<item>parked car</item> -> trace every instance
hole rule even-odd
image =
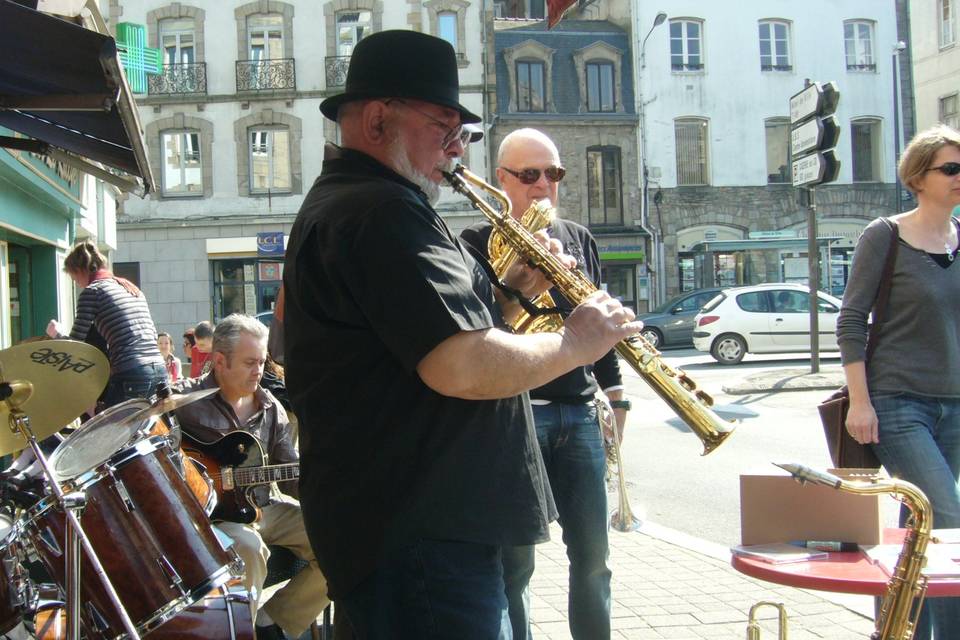
[[[695,324],[694,319],[700,309],[720,292],[721,288],[706,288],[680,294],[650,312],[638,316],[645,323],[641,335],[655,347],[659,349],[665,346],[690,345]]]
[[[738,364],[747,353],[781,353],[810,351],[809,302],[809,288],[805,285],[786,283],[769,283],[760,285],[726,289],[709,302],[696,317],[693,338],[695,348],[710,353],[720,364]],[[823,292],[818,292],[818,332],[821,351],[839,351],[834,330],[842,300]]]
[[[267,327],[270,328],[272,324],[273,316],[273,309],[268,311],[264,311],[256,314],[254,317]]]

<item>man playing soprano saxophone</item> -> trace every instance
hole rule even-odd
[[[539,444],[558,511],[570,564],[568,602],[570,631],[574,640],[607,640],[610,636],[610,571],[606,563],[608,555],[608,524],[605,476],[606,461],[596,406],[592,400],[599,386],[610,400],[622,435],[629,402],[622,399],[623,387],[615,352],[611,349],[592,365],[581,366],[530,392]],[[553,207],[558,205],[558,186],[565,173],[555,143],[542,132],[530,128],[515,130],[504,138],[499,148],[497,178],[512,203],[511,213],[518,221],[533,202],[546,199]],[[534,546],[522,546],[503,549],[504,578],[514,640],[530,638],[528,584],[534,570]],[[548,229],[550,237],[560,240],[564,252],[577,258],[577,267],[599,287],[600,267],[598,248],[588,229],[572,221],[555,219]],[[491,224],[481,223],[464,231],[461,237],[480,251],[486,252]],[[569,310],[571,304],[558,294],[553,297],[558,308]]]
[[[480,120],[460,103],[456,52],[444,40],[412,31],[383,31],[360,40],[352,54],[344,93],[324,100],[320,110],[339,124],[342,146],[327,145],[322,173],[305,199],[290,236],[284,276],[287,385],[300,426],[302,508],[310,539],[339,611],[345,613],[359,638],[509,638],[499,547],[543,541],[554,513],[524,391],[595,359],[642,327],[630,311],[599,291],[573,311],[562,334],[514,335],[500,328],[512,303],[494,293],[490,281],[432,207],[438,196],[442,170],[461,154],[470,134],[461,125]],[[527,295],[546,289],[546,282],[527,268],[513,284]]]

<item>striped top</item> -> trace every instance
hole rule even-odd
[[[93,326],[106,341],[112,374],[138,366],[154,363],[164,364],[157,345],[157,332],[149,310],[145,296],[135,297],[112,277],[95,280],[82,290],[78,298],[77,312],[69,338],[84,341]]]

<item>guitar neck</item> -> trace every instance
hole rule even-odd
[[[255,467],[241,467],[233,469],[233,486],[250,486],[297,479],[299,475],[299,463],[289,463],[276,465],[267,465]]]

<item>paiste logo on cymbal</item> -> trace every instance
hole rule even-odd
[[[56,368],[60,371],[73,371],[77,373],[83,373],[95,365],[94,362],[83,358],[73,359],[68,353],[55,351],[48,347],[44,347],[30,353],[30,357],[32,361],[38,364],[51,366]]]

